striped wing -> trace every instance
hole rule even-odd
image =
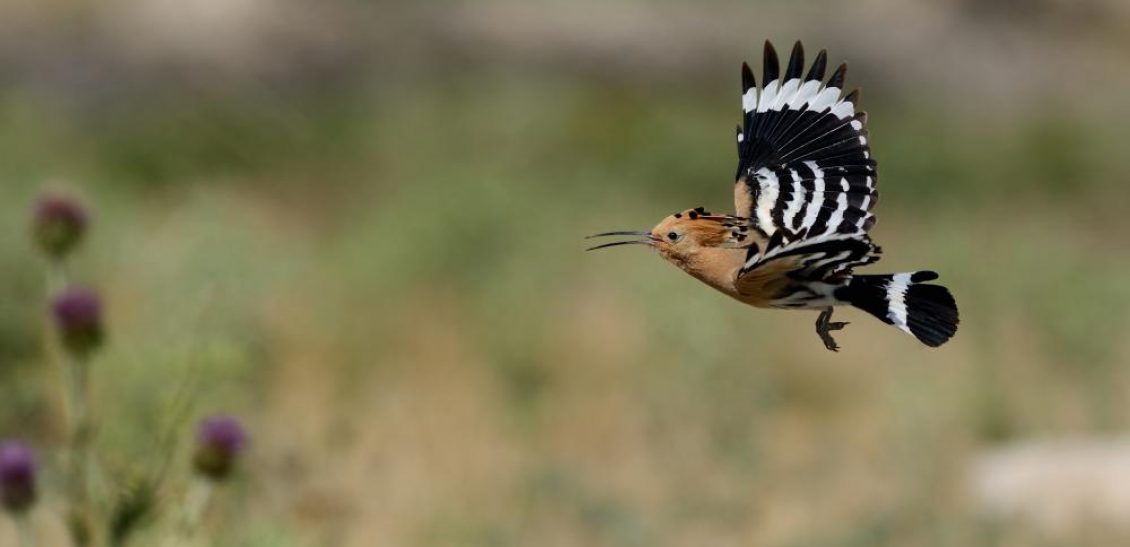
[[[767,237],[781,233],[784,242],[796,240],[802,232],[811,235],[868,232],[876,220],[870,210],[877,201],[875,161],[870,158],[865,112],[855,112],[858,90],[840,98],[847,65],[841,65],[827,82],[823,82],[827,58],[826,51],[821,51],[806,75],[802,76],[804,52],[800,42],[796,43],[784,74],[780,77],[777,53],[769,42],[765,42],[763,87],[759,89],[749,65],[743,64],[742,87],[743,126],[737,129],[739,159],[735,196],[737,215],[749,218],[755,227]]]
[[[800,238],[790,242],[784,242],[782,232],[778,231],[770,240],[765,250],[753,246],[748,249],[746,261],[737,276],[736,286],[742,294],[760,294],[771,307],[822,309],[837,303],[836,290],[850,280],[853,268],[876,262],[880,257],[881,249],[872,243],[866,233],[860,232],[849,234],[832,232],[808,238],[803,232]]]
[[[864,232],[846,233],[831,232],[810,237],[803,233],[799,239],[786,242],[780,233],[773,235],[765,250],[750,246],[746,260],[738,274],[739,280],[763,271],[771,271],[798,281],[836,281],[850,275],[855,267],[870,264],[879,260],[881,251]]]

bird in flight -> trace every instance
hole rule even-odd
[[[890,274],[855,274],[853,269],[879,261],[881,250],[867,234],[876,222],[872,210],[878,200],[876,161],[871,157],[866,113],[857,111],[858,89],[841,97],[847,64],[841,64],[826,82],[827,53],[821,50],[806,73],[802,43],[796,43],[782,75],[776,50],[766,41],[761,88],[747,63],[741,69],[743,124],[737,128],[738,165],[734,190],[735,215],[714,214],[701,207],[684,210],[665,218],[649,231],[611,231],[588,237],[635,236],[631,239],[598,245],[587,250],[637,243],[654,248],[662,257],[708,285],[744,303],[761,308],[820,310],[815,330],[828,350],[839,349],[830,331],[840,330],[848,323],[831,321],[834,306],[851,305],[908,333],[930,347],[940,346],[955,334],[959,320],[955,300],[944,286],[926,283],[939,277],[934,271],[920,271]]]

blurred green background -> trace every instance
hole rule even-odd
[[[61,437],[56,371],[42,358],[43,270],[27,234],[31,204],[43,190],[62,189],[82,196],[94,213],[93,232],[73,267],[79,280],[104,292],[111,343],[93,365],[103,464],[125,476],[156,464],[165,450],[182,461],[194,417],[220,410],[241,415],[250,425],[254,444],[240,480],[208,518],[222,545],[337,546],[721,546],[1112,545],[1130,543],[1130,501],[1105,519],[1086,516],[1048,523],[1041,509],[987,504],[976,495],[980,457],[999,448],[1048,439],[1119,439],[1130,426],[1130,153],[1130,70],[1130,5],[1120,0],[764,2],[599,2],[280,0],[10,0],[0,8],[0,436],[27,437],[48,455]],[[939,270],[961,306],[962,326],[954,341],[935,351],[853,310],[838,355],[825,351],[813,332],[814,314],[758,311],[728,300],[639,248],[586,255],[582,236],[607,229],[643,229],[681,207],[730,211],[741,61],[758,65],[765,38],[786,51],[794,39],[849,63],[848,87],[862,86],[883,195],[873,236],[887,254],[871,271]],[[50,494],[34,520],[49,535],[60,528]],[[168,428],[185,428],[180,445],[162,444]]]

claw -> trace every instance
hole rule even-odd
[[[839,347],[830,333],[830,331],[839,330],[843,329],[850,322],[831,322],[832,308],[827,308],[821,312],[815,324],[817,333],[823,343],[828,350],[835,352],[839,351]]]
[[[824,332],[825,333],[818,333],[820,336],[826,348],[827,349],[833,352],[839,352],[839,347],[835,341],[828,333]]]

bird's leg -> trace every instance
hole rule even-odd
[[[828,307],[821,311],[815,324],[817,333],[828,350],[833,351],[838,351],[839,347],[831,335],[830,331],[843,329],[849,322],[830,322],[833,311],[833,307]]]

